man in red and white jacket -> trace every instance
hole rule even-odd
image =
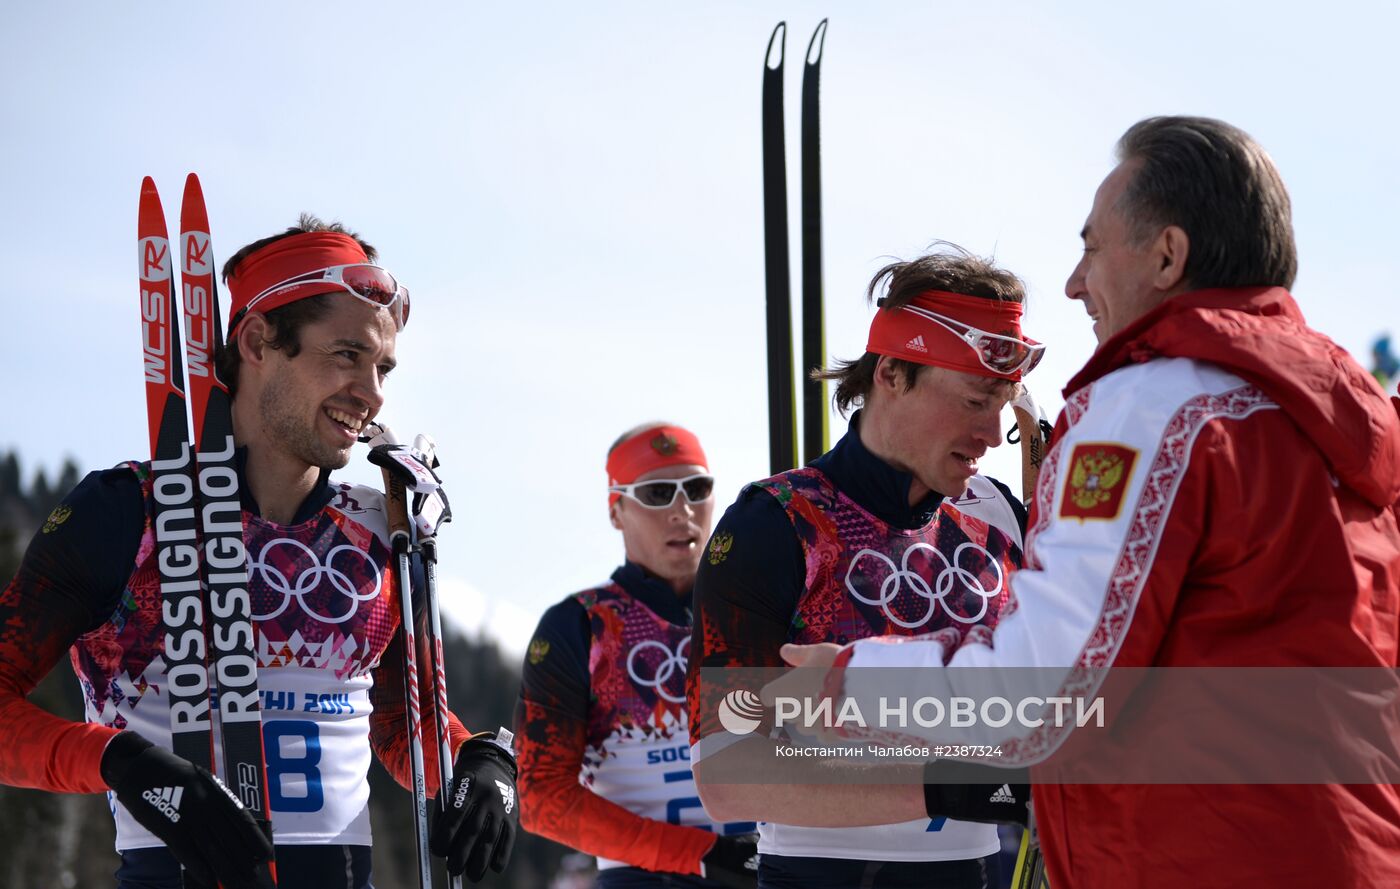
[[[1093,317],[1100,348],[1070,384],[1032,510],[1024,568],[1011,578],[1013,602],[990,638],[944,633],[927,640],[785,647],[788,663],[825,668],[824,693],[842,695],[870,714],[891,690],[888,674],[865,667],[920,667],[918,693],[945,699],[965,693],[968,672],[944,667],[1043,668],[1067,696],[1094,696],[1107,668],[1242,668],[1369,668],[1368,675],[1394,675],[1400,631],[1400,417],[1372,378],[1338,346],[1307,326],[1289,291],[1297,269],[1289,199],[1271,159],[1247,134],[1216,120],[1175,117],[1143,120],[1122,136],[1119,165],[1100,186],[1083,232],[1084,254],[1065,288]],[[1045,764],[1066,733],[1047,723],[1007,734],[1000,766],[1033,765],[1035,809],[1051,885],[1058,887],[1301,886],[1400,886],[1400,795],[1391,777],[1364,783],[1068,783]],[[1129,758],[1170,726],[1151,708],[1111,705],[1105,727],[1079,731]],[[925,806],[919,787],[882,788],[868,811],[850,809],[851,824],[912,818]],[[1395,735],[1367,738],[1382,777],[1396,767]],[[1338,700],[1302,701],[1319,714],[1357,702]],[[948,737],[946,727],[909,732],[930,741]],[[1185,748],[1223,742],[1181,734]],[[1377,725],[1386,719],[1383,701],[1373,704]],[[1239,781],[1309,780],[1242,776]]]

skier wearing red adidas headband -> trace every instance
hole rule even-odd
[[[694,433],[673,424],[649,423],[624,433],[608,451],[608,517],[621,534],[626,559],[607,582],[568,597],[545,613],[527,651],[517,712],[516,737],[520,747],[520,786],[524,828],[598,857],[598,886],[610,889],[753,887],[756,856],[751,823],[715,824],[703,811],[691,776],[688,720],[684,697],[690,638],[692,584],[710,531],[714,484],[703,449]]]
[[[372,753],[407,787],[411,769],[406,731],[400,613],[382,492],[332,481],[331,471],[345,466],[361,429],[384,405],[386,377],[395,365],[396,339],[409,315],[408,291],[375,262],[375,249],[345,228],[304,215],[297,226],[238,250],[223,268],[231,299],[228,345],[214,359],[230,389],[261,706],[262,732],[278,885],[283,889],[369,888],[372,861],[367,776]],[[274,850],[234,794],[209,772],[172,753],[172,713],[158,561],[171,553],[154,545],[151,463],[134,461],[90,474],[71,492],[30,544],[18,572],[0,598],[0,782],[58,792],[110,793],[116,825],[119,887],[177,889],[183,884],[243,889],[262,884],[254,873]],[[487,733],[474,736],[449,715],[455,787],[474,777],[467,806],[435,821],[431,849],[474,878],[506,863],[518,817],[512,755]],[[86,697],[86,722],[72,723],[40,710],[24,698],[67,652]],[[428,794],[437,791],[436,756],[426,756]],[[424,714],[424,736],[436,737],[431,707]]]
[[[743,753],[743,745],[768,743],[728,732],[718,720],[718,696],[729,689],[709,687],[701,668],[780,667],[784,643],[849,642],[864,638],[923,634],[954,626],[979,637],[990,635],[1008,602],[1007,577],[1020,565],[1025,511],[1005,485],[978,472],[978,460],[1001,441],[1001,414],[1044,349],[1020,333],[1024,287],[1013,274],[952,247],[940,252],[885,267],[873,278],[868,292],[887,287],[871,325],[866,354],[826,375],[837,382],[835,401],[843,411],[856,406],[847,435],[811,464],[747,486],[718,524],[697,579],[689,697],[697,783],[706,808],[716,819],[760,819],[760,887],[996,887],[999,841],[994,822],[1023,819],[1027,794],[1024,785],[985,787],[940,784],[937,815],[874,827],[833,828],[853,796],[879,799],[881,788],[813,783],[732,783],[725,780],[724,763]],[[807,827],[783,823],[772,812],[803,810]]]

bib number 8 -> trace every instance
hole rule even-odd
[[[318,725],[310,721],[278,720],[264,723],[263,730],[270,808],[276,812],[307,813],[319,811],[324,803],[321,775],[318,767],[321,759],[321,748]]]

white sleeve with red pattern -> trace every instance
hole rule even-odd
[[[1029,532],[1026,567],[1012,576],[1012,601],[991,637],[966,639],[946,630],[937,638],[920,641],[866,640],[849,647],[842,691],[866,714],[879,714],[882,699],[933,697],[944,700],[1002,694],[1014,701],[1029,694],[1091,698],[1132,626],[1137,647],[1145,636],[1161,635],[1167,609],[1141,607],[1151,578],[1149,595],[1175,596],[1192,550],[1181,543],[1190,533],[1164,534],[1182,491],[1205,474],[1189,472],[1193,444],[1201,429],[1211,421],[1239,419],[1277,405],[1244,380],[1203,363],[1178,357],[1122,368],[1074,394],[1065,407],[1065,429],[1050,451],[1037,488],[1034,523]],[[1013,719],[1006,727],[950,730],[944,725],[927,728],[911,724],[898,730],[847,730],[848,735],[934,743],[1013,744],[1015,755],[1002,758],[1005,765],[1028,765],[1053,752],[1051,724],[1032,729]],[[942,667],[1038,668],[1034,670],[946,670]],[[897,671],[864,669],[873,667],[932,668]]]

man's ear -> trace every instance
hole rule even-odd
[[[1153,246],[1158,270],[1154,278],[1154,285],[1159,291],[1174,292],[1184,287],[1186,283],[1185,270],[1190,250],[1189,237],[1181,226],[1167,225],[1159,234]]]
[[[621,504],[621,497],[610,505],[608,510],[610,523],[614,528],[620,531],[622,530],[618,515],[618,511]]]
[[[903,369],[898,366],[895,359],[886,355],[879,355],[873,375],[874,388],[887,390],[891,394],[903,389],[904,375]]]
[[[242,364],[250,366],[259,366],[265,363],[267,359],[268,343],[274,330],[264,314],[255,312],[247,316],[240,325],[235,338],[235,345],[240,351],[240,359]]]

